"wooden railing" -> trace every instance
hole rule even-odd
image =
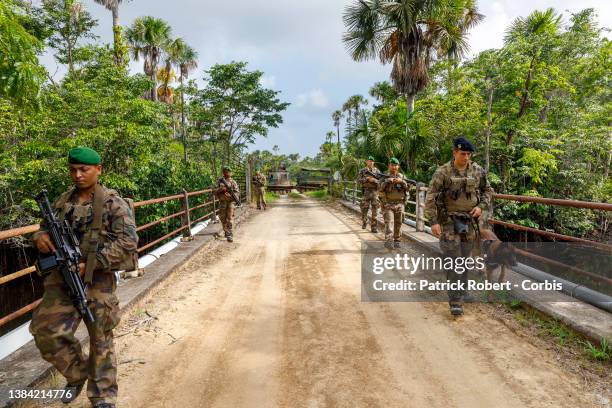
[[[136,249],[140,253],[182,232],[184,240],[188,240],[192,239],[191,230],[192,225],[212,217],[217,214],[217,202],[211,188],[202,190],[190,192],[184,191],[178,194],[141,201],[133,203],[135,208],[139,208],[174,201],[179,201],[181,206],[181,210],[177,212],[159,218],[143,225],[137,226],[137,232],[141,232],[161,223],[165,222],[181,216],[181,225],[172,231]],[[32,233],[41,229],[39,223],[27,226],[8,230],[0,231],[0,241],[7,239]],[[22,316],[31,311],[40,303],[41,298],[1,318],[0,319],[0,327]],[[28,267],[4,276],[0,276],[0,286],[19,278],[30,274],[37,269],[33,266]],[[201,196],[206,194],[210,195],[210,200],[192,207],[189,206],[189,197]],[[191,220],[191,212],[207,207],[213,206],[211,211],[194,220]],[[241,194],[241,200],[246,200],[246,194]]]
[[[492,199],[568,207],[593,210],[612,211],[612,203],[607,203],[545,198],[539,197],[500,194],[494,193]],[[556,240],[571,242],[581,242],[603,250],[612,251],[612,245],[595,241],[524,226],[491,218],[489,224],[498,225],[520,231],[524,231]],[[425,232],[425,223],[429,220],[424,216],[425,198],[428,188],[422,182],[415,185],[409,185],[415,196],[415,201],[407,201],[407,204],[415,205],[415,213],[408,212],[404,213],[416,222],[416,232]],[[575,272],[612,286],[612,279],[560,263],[531,253],[523,250],[516,250],[521,255],[542,262],[546,262],[554,266],[563,266]],[[342,193],[343,198],[356,204],[361,201],[361,192],[356,181],[343,181]]]

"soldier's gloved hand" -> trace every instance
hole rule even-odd
[[[80,263],[79,266],[79,274],[81,278],[83,278],[85,274],[85,271],[86,267],[85,263]]]
[[[433,224],[431,228],[432,235],[433,235],[436,237],[440,237],[441,233],[441,228],[440,224]]]
[[[48,253],[53,252],[55,251],[55,247],[48,233],[44,232],[46,233],[39,234],[35,240],[35,243],[37,248],[39,252],[44,253]]]
[[[224,197],[231,198],[231,196],[229,192],[225,191],[224,195],[226,196]]]
[[[471,214],[469,215],[475,218],[478,218],[482,213],[482,211],[480,207],[474,207],[469,214]]]

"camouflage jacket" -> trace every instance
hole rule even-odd
[[[266,182],[266,177],[262,174],[256,175],[258,174],[254,175],[252,180],[254,185],[257,187],[264,187]]]
[[[232,201],[231,197],[229,198],[225,196],[224,192],[224,184],[222,183],[223,177],[218,180],[216,187],[215,193],[220,201]],[[231,178],[227,179],[224,180],[230,187],[233,192],[239,197],[239,187],[235,180]]]
[[[378,182],[376,179],[373,183],[368,181],[367,178],[372,176],[370,176],[366,175],[365,171],[370,170],[366,167],[360,170],[358,176],[358,183],[365,189],[378,189]],[[373,167],[371,171],[371,172],[375,174],[379,174],[381,173],[379,169],[374,166]]]
[[[392,175],[389,173],[385,173],[383,178],[379,182],[378,187],[378,191],[383,193],[382,200],[388,202],[396,202],[405,201],[408,197],[408,180],[403,174],[398,172],[396,175]],[[394,183],[390,182],[395,178],[401,179],[399,183]]]
[[[105,198],[103,210],[101,236],[98,240],[98,247],[96,253],[96,262],[94,270],[119,270],[125,262],[136,253],[138,241],[134,216],[129,204],[123,199],[117,195],[116,191],[104,188]],[[89,243],[83,238],[89,230],[93,222],[93,193],[88,200],[79,204],[78,201],[75,187],[63,194],[53,203],[53,207],[57,210],[59,218],[68,220],[80,243],[80,248],[83,255],[82,263],[86,261],[85,257]],[[40,230],[32,236],[33,241],[41,234],[46,232],[44,222]]]
[[[425,201],[425,216],[434,224],[444,224],[448,219],[449,213],[458,212],[469,212],[476,206],[480,207],[483,212],[482,218],[486,217],[491,211],[492,189],[489,183],[484,169],[474,162],[470,162],[465,170],[461,172],[453,166],[452,160],[438,168],[432,177]]]

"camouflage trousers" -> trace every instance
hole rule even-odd
[[[368,209],[372,208],[371,209],[371,213],[370,220],[372,229],[377,226],[377,214],[380,203],[377,190],[373,189],[364,189],[363,192],[361,203],[360,203],[362,219],[362,223],[366,225],[367,221]]]
[[[265,192],[264,187],[255,187],[254,189],[256,201],[257,209],[266,208],[265,196]]]
[[[119,322],[119,303],[115,293],[115,285],[114,274],[95,271],[93,281],[87,288],[87,297],[89,301],[89,308],[94,316],[96,322],[87,325],[90,343],[89,357],[84,356],[80,343],[74,335],[82,319],[73,305],[68,293],[68,287],[59,282],[59,272],[54,272],[45,279],[45,288],[42,301],[34,311],[30,327],[30,331],[43,358],[54,366],[67,380],[70,385],[88,380],[87,395],[93,405],[100,402],[115,403],[118,391],[117,378],[117,364],[114,348],[112,331]]]
[[[220,201],[219,206],[219,212],[218,214],[226,237],[227,236],[231,236],[233,232],[233,218],[235,210],[235,203],[232,201]]]
[[[401,235],[401,227],[403,223],[405,206],[404,202],[385,202],[382,207],[385,229],[385,238],[387,242],[395,241],[399,242]]]
[[[474,229],[470,226],[468,233],[463,237],[456,233],[453,222],[449,221],[441,225],[442,231],[439,242],[443,257],[453,258],[455,260],[458,258],[469,258],[476,243],[476,235]],[[469,274],[467,270],[461,271],[457,271],[450,269],[446,271],[447,279],[451,282],[462,282],[464,286],[467,286]],[[449,303],[458,304],[462,304],[462,297],[466,294],[466,290],[448,290]]]

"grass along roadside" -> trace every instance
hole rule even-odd
[[[567,347],[572,348],[594,361],[599,361],[612,368],[612,347],[606,339],[601,339],[598,341],[591,341],[559,320],[546,315],[529,306],[515,300],[505,304],[506,307],[513,312],[514,319],[521,325],[533,328],[542,336],[547,336],[556,342],[559,347]]]
[[[330,200],[332,198],[329,194],[327,190],[317,190],[313,191],[309,191],[304,194],[308,197],[324,201]]]
[[[266,203],[271,203],[278,200],[280,197],[280,195],[274,192],[268,191],[266,191],[265,194],[265,199]]]

